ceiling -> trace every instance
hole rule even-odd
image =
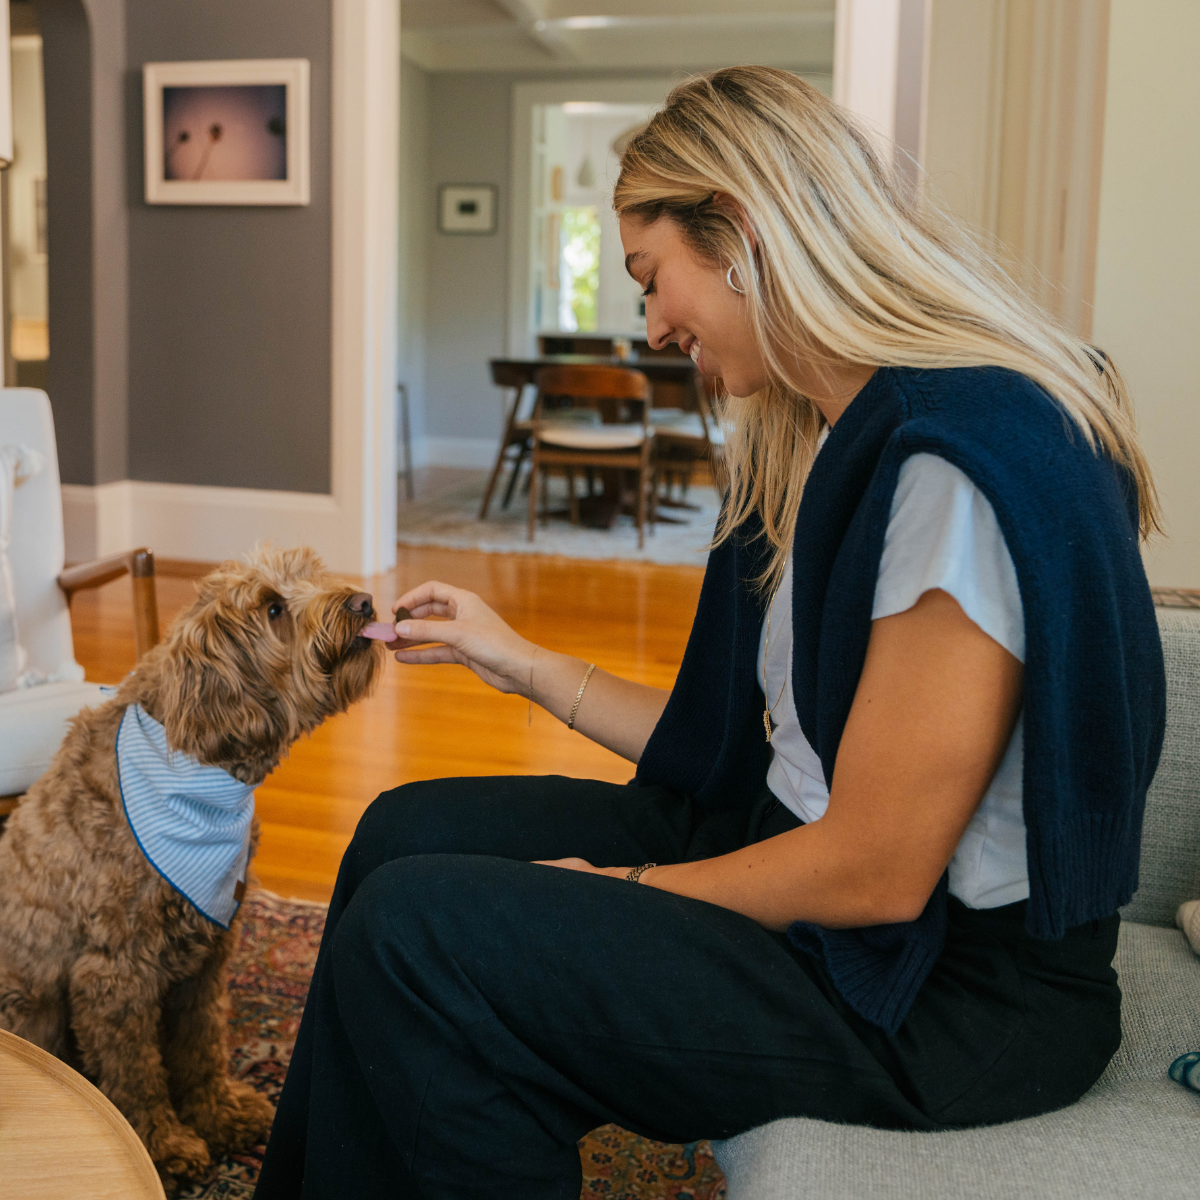
[[[579,72],[620,69],[698,69],[743,62],[794,67],[815,73],[831,73],[835,0],[401,0],[402,50],[404,57],[431,71],[528,71]]]

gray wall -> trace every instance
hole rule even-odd
[[[498,438],[501,418],[497,392],[489,382],[487,358],[505,353],[508,259],[511,75],[494,73],[448,73],[431,75],[430,118],[430,204],[427,229],[430,247],[426,353],[427,431],[431,436]],[[443,183],[490,183],[498,186],[498,229],[490,236],[447,235],[436,232],[436,188]]]
[[[48,205],[54,217],[47,225],[49,319],[55,336],[46,385],[55,417],[61,478],[66,483],[89,484],[95,482],[94,447],[95,407],[93,358],[94,332],[91,111],[92,107],[92,46],[88,15],[80,0],[43,0],[36,6],[43,39],[43,60],[46,100]]]
[[[126,122],[129,217],[129,477],[140,480],[315,492],[329,492],[331,443],[331,308],[330,113],[331,13],[327,0],[126,0],[128,77]],[[142,146],[141,65],[147,61],[305,57],[311,62],[311,204],[305,207],[202,207],[148,206],[142,199]]]

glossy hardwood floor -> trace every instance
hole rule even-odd
[[[581,737],[535,706],[530,726],[524,699],[499,695],[458,666],[410,667],[388,662],[377,693],[302,740],[256,793],[263,838],[254,867],[264,886],[283,895],[328,900],[343,852],[364,809],[378,793],[410,780],[461,775],[554,773],[623,782],[632,777],[633,765]],[[539,644],[580,656],[627,678],[668,689],[674,680],[695,611],[702,575],[696,568],[402,547],[395,571],[363,581],[382,613],[402,591],[434,577],[476,591],[519,631]],[[77,657],[91,680],[116,682],[133,666],[135,653],[128,579],[76,596],[72,617]],[[163,629],[193,596],[193,579],[161,573],[156,585]]]

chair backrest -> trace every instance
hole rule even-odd
[[[1166,670],[1167,694],[1166,735],[1158,769],[1147,799],[1140,860],[1140,886],[1131,903],[1121,911],[1126,920],[1164,926],[1173,925],[1176,909],[1185,900],[1200,898],[1200,610],[1157,609]]]
[[[9,550],[20,639],[28,654],[27,667],[52,675],[75,662],[68,604],[56,581],[64,566],[64,543],[61,493],[53,421],[49,400],[43,391],[25,388],[0,389],[0,445],[25,445],[37,451],[45,461],[42,470],[15,488]]]
[[[502,360],[491,360],[489,364],[491,376],[493,384],[499,387],[508,387],[521,388],[530,381],[530,373],[528,367],[521,363],[515,363]]]
[[[633,369],[595,364],[572,364],[542,367],[535,375],[540,407],[543,397],[570,397],[572,401],[598,410],[604,423],[646,422],[652,393],[650,381],[644,373]]]

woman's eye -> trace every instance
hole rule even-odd
[[[272,602],[267,609],[269,619],[274,620],[282,616],[285,607],[279,602]]]
[[[641,294],[644,298],[654,293],[655,283],[653,277],[647,284]]]

